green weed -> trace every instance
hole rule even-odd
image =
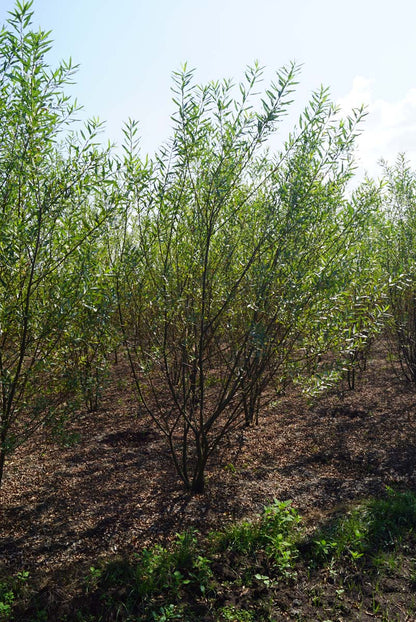
[[[187,591],[200,593],[202,597],[208,590],[212,574],[209,559],[199,554],[197,548],[197,539],[195,531],[191,530],[178,535],[169,549],[160,545],[144,550],[132,560],[119,559],[109,563],[102,569],[91,567],[86,583],[86,594],[95,591],[99,594],[105,594],[104,603],[107,609],[115,610],[119,605],[123,605],[128,615],[142,614],[144,619],[148,619],[161,621],[175,619],[184,619],[184,614],[178,603]],[[161,604],[168,601],[169,605]]]
[[[161,607],[158,612],[152,612],[152,619],[156,622],[166,622],[170,620],[183,620],[183,608],[179,607],[174,604],[169,604],[169,605]]]
[[[411,492],[397,492],[387,487],[385,497],[380,499],[371,499],[355,508],[345,516],[320,530],[313,542],[313,551],[312,556],[316,561],[347,556],[355,563],[364,556],[367,562],[372,555],[376,565],[379,565],[378,553],[381,549],[391,547],[404,538],[413,538],[416,522],[416,496]]]
[[[249,555],[260,550],[264,551],[282,573],[287,573],[292,566],[295,559],[297,550],[296,545],[300,518],[296,510],[291,507],[291,502],[274,500],[272,504],[265,507],[261,516],[255,521],[244,521],[232,525],[221,532],[211,535],[215,547],[220,551],[233,551],[240,554]]]
[[[12,611],[16,599],[21,595],[29,577],[29,573],[27,571],[17,572],[15,576],[4,579],[0,584],[0,622],[12,620],[14,619]]]
[[[243,609],[239,609],[233,606],[225,606],[227,607],[222,607],[219,611],[220,616],[219,620],[226,622],[251,622],[254,620],[253,615],[250,611]]]

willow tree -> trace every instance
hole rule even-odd
[[[388,296],[390,307],[389,338],[391,354],[398,363],[402,374],[409,382],[416,383],[416,173],[411,167],[404,154],[400,154],[393,166],[383,162],[385,181],[383,200],[385,219],[381,232],[380,256],[388,287]]]
[[[311,321],[302,339],[302,345],[306,355],[300,366],[298,382],[310,397],[316,396],[346,380],[350,389],[354,389],[357,373],[365,370],[368,355],[376,337],[384,330],[388,315],[387,290],[378,252],[380,229],[382,219],[381,200],[381,187],[367,179],[351,193],[342,210],[335,214],[332,226],[334,244],[331,251],[330,269],[323,271],[323,285],[319,296],[314,297]],[[322,230],[328,230],[328,224],[322,223]]]
[[[267,149],[267,141],[276,133],[289,110],[299,69],[294,63],[281,69],[260,100],[257,95],[263,71],[258,65],[248,68],[237,90],[230,80],[200,86],[194,83],[193,72],[186,69],[174,74],[174,100],[176,107],[173,135],[148,170],[148,190],[135,193],[124,230],[119,277],[119,307],[120,319],[141,404],[167,439],[176,470],[188,489],[203,492],[206,463],[225,435],[238,426],[254,422],[267,391],[281,389],[293,373],[296,360],[302,355],[303,338],[312,330],[319,305],[359,221],[360,206],[352,206],[345,197],[345,188],[353,173],[352,146],[363,111],[355,110],[349,118],[340,118],[325,88],[317,91],[302,114],[297,127],[275,155]],[[136,159],[138,184],[143,177],[143,167]]]
[[[107,176],[107,156],[98,152],[95,139],[99,126],[98,122],[90,121],[78,137],[68,133],[66,141],[58,143],[61,131],[68,128],[77,108],[64,93],[64,87],[72,81],[74,69],[71,62],[61,63],[57,69],[51,69],[45,60],[51,43],[48,32],[31,30],[32,2],[17,2],[0,34],[0,354],[0,483],[2,478],[6,456],[27,439],[39,425],[52,416],[54,409],[65,400],[65,395],[59,394],[64,373],[64,362],[60,354],[61,347],[78,306],[83,304],[86,265],[84,248],[89,244],[111,212],[107,205],[104,180]]]

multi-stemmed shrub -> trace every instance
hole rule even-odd
[[[45,56],[51,45],[47,32],[31,30],[31,2],[18,2],[0,36],[0,373],[0,483],[2,478],[6,456],[45,421],[52,417],[65,402],[65,358],[62,351],[73,321],[83,304],[86,279],[85,247],[92,242],[112,211],[107,199],[109,174],[106,153],[100,153],[95,144],[99,124],[92,120],[78,136],[65,132],[77,109],[64,93],[65,84],[71,83],[74,69],[70,62],[53,69],[48,66]]]
[[[133,136],[127,138],[124,187],[128,187],[123,234],[113,272],[117,275],[120,324],[129,356],[140,402],[167,440],[177,472],[187,487],[195,492],[203,491],[206,463],[224,436],[243,423],[255,423],[262,401],[270,398],[270,392],[282,389],[308,354],[321,310],[328,307],[328,297],[338,293],[344,279],[338,275],[358,238],[372,205],[372,193],[362,193],[348,201],[345,192],[353,172],[351,151],[362,111],[357,109],[347,120],[339,117],[324,88],[314,93],[295,130],[275,155],[264,146],[288,111],[298,72],[296,65],[281,69],[256,109],[255,95],[262,73],[261,67],[248,68],[237,97],[229,80],[201,87],[193,83],[193,71],[174,73],[174,100],[177,107],[172,138],[153,161],[143,163],[129,146],[134,144]],[[320,347],[323,352],[329,345],[323,342]]]
[[[382,232],[381,251],[380,255],[388,283],[388,292],[391,320],[389,324],[389,334],[391,350],[401,369],[402,374],[412,383],[416,383],[416,174],[410,167],[404,156],[400,155],[393,167],[384,163],[384,170],[386,181],[384,197],[385,222]]]

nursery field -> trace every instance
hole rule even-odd
[[[95,116],[81,125],[77,118],[80,108],[66,93],[78,68],[69,60],[49,66],[50,33],[33,27],[32,0],[17,0],[0,34],[0,498],[0,621],[163,621],[249,622],[281,620],[416,620],[416,474],[416,175],[403,152],[393,164],[380,160],[380,178],[356,180],[356,145],[367,113],[363,105],[344,114],[331,100],[327,86],[316,88],[284,133],[302,67],[294,62],[283,65],[265,85],[265,69],[256,61],[245,68],[239,82],[227,78],[201,85],[187,64],[172,73],[171,133],[153,155],[141,154],[139,122],[130,117],[122,127],[122,145],[102,145],[103,124]]]
[[[205,493],[197,496],[186,493],[173,468],[162,438],[145,415],[138,414],[129,392],[129,367],[121,360],[112,370],[111,380],[99,409],[95,414],[80,414],[63,436],[47,439],[36,436],[12,457],[1,492],[1,581],[27,571],[28,575],[16,589],[16,620],[183,619],[178,617],[163,617],[164,600],[152,603],[153,619],[144,607],[138,618],[116,606],[126,595],[113,595],[115,602],[103,607],[98,584],[88,591],[88,577],[111,561],[132,560],[145,549],[175,547],[176,534],[197,530],[201,556],[207,534],[256,518],[270,502],[290,500],[301,517],[302,543],[287,576],[266,580],[275,570],[261,571],[265,556],[251,551],[240,570],[230,553],[216,553],[211,591],[188,593],[186,583],[171,602],[185,619],[220,620],[351,620],[415,620],[416,553],[414,536],[386,542],[382,550],[352,560],[347,555],[318,565],[307,559],[308,538],[318,541],[317,529],[340,517],[367,498],[384,499],[387,485],[396,491],[416,491],[416,399],[414,390],[396,377],[390,364],[386,364],[383,344],[379,342],[353,392],[343,385],[310,405],[292,389],[261,412],[258,426],[243,429],[226,438],[209,466]],[[186,617],[182,605],[192,608],[198,604],[199,617]]]

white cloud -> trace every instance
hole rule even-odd
[[[410,89],[401,100],[376,99],[373,94],[374,81],[362,76],[354,77],[352,88],[348,94],[339,99],[337,103],[340,107],[342,112],[347,113],[353,108],[365,104],[367,108],[368,115],[365,120],[362,134],[357,141],[357,159],[361,169],[374,177],[379,176],[381,172],[378,163],[382,157],[390,163],[394,162],[398,154],[404,152],[409,160],[412,166],[416,168],[416,88]]]

